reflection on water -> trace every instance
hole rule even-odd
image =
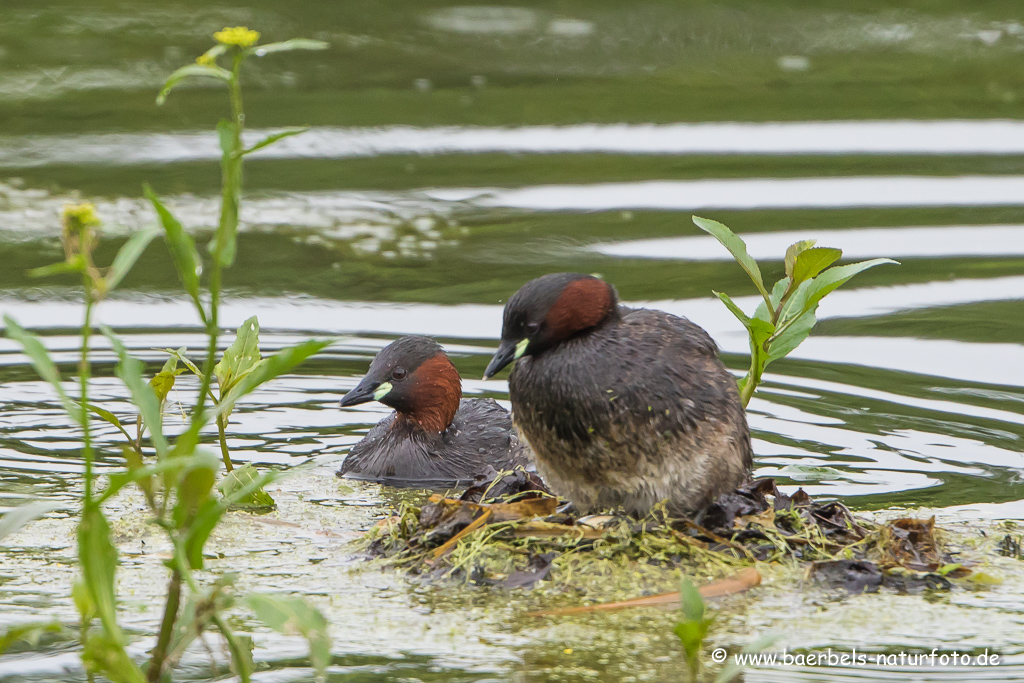
[[[518,670],[528,680],[664,680],[681,669],[669,614],[538,625],[480,591],[470,607],[436,587],[410,586],[387,573],[349,573],[344,541],[410,493],[336,481],[332,475],[350,446],[388,411],[377,403],[341,411],[337,400],[358,381],[375,353],[399,334],[438,336],[463,376],[465,393],[507,400],[506,381],[480,379],[500,331],[502,304],[524,281],[557,269],[599,273],[617,285],[624,301],[686,315],[712,333],[734,373],[746,370],[747,336],[710,290],[726,291],[750,311],[757,295],[721,247],[690,224],[697,210],[739,229],[773,281],[788,243],[812,237],[856,259],[888,255],[904,262],[868,272],[824,301],[815,335],[771,372],[750,409],[758,473],[865,510],[928,504],[945,520],[1020,517],[1024,448],[1024,139],[1021,23],[999,2],[940,12],[867,1],[854,10],[818,9],[796,2],[656,5],[562,3],[557,8],[354,2],[283,8],[260,0],[241,6],[189,2],[162,9],[116,9],[14,1],[0,29],[0,169],[0,310],[39,332],[67,379],[74,372],[81,311],[71,280],[31,281],[24,271],[60,259],[58,212],[80,187],[108,224],[100,256],[107,260],[128,233],[154,220],[139,188],[149,179],[201,243],[216,221],[219,181],[213,125],[223,114],[222,92],[205,87],[182,91],[164,108],[153,107],[154,90],[169,71],[205,50],[212,31],[234,23],[259,27],[270,40],[300,34],[332,42],[323,55],[252,61],[246,94],[254,138],[282,126],[309,123],[313,129],[260,152],[249,166],[237,265],[227,275],[226,329],[258,314],[266,352],[314,335],[336,342],[298,371],[254,393],[232,415],[229,443],[236,459],[299,473],[281,485],[279,525],[239,514],[211,564],[243,571],[255,585],[312,594],[328,610],[338,637],[330,680],[511,680]],[[19,623],[51,615],[71,625],[72,525],[80,484],[79,438],[15,344],[0,337],[0,512],[40,496],[60,506],[16,546],[0,550],[0,614]],[[1008,656],[1018,651],[1022,585],[935,601],[876,595],[822,609],[818,596],[764,593],[729,612],[718,638],[740,646],[784,615],[792,646],[920,647],[998,644]],[[202,332],[158,241],[99,314],[154,371],[169,346],[202,355]],[[125,553],[126,621],[137,634],[153,633],[155,540],[129,499],[117,511]],[[83,679],[77,654],[63,640],[0,659],[0,681]],[[258,633],[262,680],[308,680],[297,641]],[[948,671],[751,671],[745,680],[946,680]],[[95,400],[130,422],[133,412],[105,339],[96,339]],[[167,430],[174,434],[198,386],[184,375],[168,399]],[[100,472],[118,465],[119,431],[97,424]],[[210,673],[204,654],[184,661],[187,680],[206,681],[228,672]],[[953,674],[980,681],[987,671]],[[1000,679],[1023,678],[1009,666]]]

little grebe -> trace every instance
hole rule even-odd
[[[343,408],[376,400],[395,409],[352,448],[338,472],[338,476],[406,486],[447,486],[465,484],[492,467],[497,471],[528,462],[526,451],[516,436],[509,413],[492,399],[462,399],[461,377],[440,346],[434,340],[420,336],[405,336],[379,351],[363,380],[340,401]]]
[[[583,512],[620,506],[639,516],[666,498],[671,512],[697,512],[744,481],[753,463],[749,431],[735,380],[719,360],[715,343],[703,329],[685,319],[664,312],[620,306],[615,288],[593,276],[562,273],[546,275],[526,283],[505,306],[501,344],[484,374],[487,378],[518,358],[508,383],[515,423],[533,453],[538,472],[552,490],[568,498]]]

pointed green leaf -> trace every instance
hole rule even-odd
[[[326,49],[330,46],[328,42],[310,39],[297,38],[284,41],[259,45],[252,49],[252,53],[259,57],[274,53],[298,50],[321,50]]]
[[[144,423],[149,431],[151,441],[159,457],[167,455],[168,445],[162,430],[162,412],[160,402],[155,391],[143,378],[144,364],[128,354],[127,350],[110,328],[102,325],[101,329],[110,341],[120,361],[115,372],[120,377],[131,393],[133,402],[138,407]]]
[[[222,396],[221,400],[209,414],[210,419],[229,412],[237,400],[249,393],[265,382],[287,372],[317,352],[330,345],[331,341],[315,341],[311,340],[282,350],[277,353],[262,360],[247,374],[234,384],[226,396]]]
[[[178,483],[177,490],[177,499],[173,513],[173,518],[178,528],[184,528],[197,512],[200,507],[209,500],[215,481],[215,473],[218,465],[215,460],[204,459],[195,460],[193,465],[185,469]]]
[[[331,658],[330,652],[331,646],[327,620],[320,611],[300,597],[257,593],[245,596],[245,603],[265,625],[282,634],[300,634],[306,638],[310,645],[310,660],[319,676],[323,676]]]
[[[728,663],[718,674],[712,683],[730,683],[738,677],[742,672],[744,667],[736,662],[735,658],[730,658]],[[755,654],[765,650],[779,640],[781,636],[780,634],[768,634],[757,639],[749,644],[740,651],[744,654]]]
[[[101,407],[94,404],[88,404],[88,410],[110,424],[118,428],[125,437],[131,442],[132,438],[125,429],[117,416],[111,412]]]
[[[799,316],[814,308],[823,298],[857,274],[870,268],[887,263],[898,264],[898,262],[887,258],[878,258],[867,261],[830,268],[814,278],[806,281],[787,303],[783,314],[785,318],[795,317],[799,311]]]
[[[186,556],[192,569],[202,569],[203,565],[202,551],[209,536],[227,510],[233,505],[256,491],[261,489],[280,475],[276,472],[269,472],[245,484],[220,500],[211,497],[201,504],[188,527],[185,543]]]
[[[747,328],[750,339],[751,345],[760,345],[770,337],[775,331],[775,326],[770,322],[756,318],[750,318],[734,303],[728,295],[718,292],[713,292],[729,309],[740,321]]]
[[[185,365],[192,373],[198,377],[202,377],[202,373],[198,367],[185,355],[186,347],[182,347],[175,350],[176,349],[165,348],[164,351],[170,354]]]
[[[808,249],[800,253],[796,260],[792,273],[793,282],[798,285],[805,280],[813,278],[841,258],[843,252],[839,249],[826,247],[818,247]]]
[[[794,321],[788,324],[780,334],[769,343],[768,354],[765,366],[770,362],[785,357],[807,338],[816,323],[815,313],[817,305],[811,310],[807,311]]]
[[[273,498],[262,488],[258,488],[241,497],[237,497],[239,492],[248,487],[259,479],[259,473],[256,467],[250,464],[246,464],[233,470],[226,475],[218,485],[218,489],[224,497],[237,498],[235,505],[244,507],[267,508],[273,508],[276,504]]]
[[[23,527],[32,521],[58,508],[54,503],[43,501],[35,501],[13,508],[0,516],[0,540]]]
[[[782,300],[787,293],[790,281],[788,277],[784,277],[775,283],[769,298],[774,311]],[[766,302],[762,299],[759,303],[756,309],[753,317],[767,322],[771,322],[771,314],[768,310]]]
[[[745,242],[725,225],[714,220],[693,216],[692,220],[700,228],[713,236],[725,246],[748,275],[764,298],[768,299],[769,295],[764,285],[761,273],[755,260],[748,254]]]
[[[84,506],[78,529],[78,557],[84,583],[96,614],[103,625],[103,633],[91,636],[82,655],[87,664],[100,670],[111,680],[117,683],[144,683],[145,678],[138,667],[128,655],[125,649],[125,638],[117,622],[115,583],[118,560],[117,551],[111,540],[110,527],[98,504],[92,503]]]
[[[785,256],[785,272],[788,278],[793,278],[794,267],[799,254],[811,248],[816,244],[816,240],[802,240],[790,245],[787,249]]]
[[[704,619],[705,607],[704,600],[696,586],[689,580],[684,580],[681,585],[680,595],[682,611],[684,616],[687,620],[699,622]]]
[[[79,405],[73,402],[63,389],[59,372],[39,338],[24,329],[8,315],[4,315],[7,336],[20,343],[33,366],[41,378],[50,383],[56,391],[66,411],[75,423],[82,425],[85,418]]]
[[[39,623],[21,624],[7,628],[0,633],[0,655],[2,655],[12,647],[15,643],[22,642],[32,649],[37,649],[42,636],[48,633],[59,633],[64,630],[59,622],[52,622],[43,624]]]
[[[227,82],[231,80],[231,72],[213,64],[206,65],[197,63],[183,66],[172,73],[166,81],[156,100],[157,105],[162,105],[172,89],[186,79],[199,77],[214,78]]]
[[[259,346],[259,323],[256,315],[244,321],[237,331],[235,339],[225,352],[222,358],[214,368],[214,373],[217,378],[222,397],[243,377],[254,368],[261,358]]]
[[[114,290],[145,250],[151,241],[160,233],[160,229],[154,227],[144,229],[133,233],[120,249],[105,277],[106,291]]]
[[[289,137],[303,133],[309,130],[309,127],[300,127],[298,128],[290,128],[268,136],[259,142],[244,150],[242,154],[249,154],[272,144],[284,138]]]
[[[203,322],[206,323],[206,315],[200,300],[200,276],[202,265],[201,258],[191,237],[158,198],[149,185],[144,185],[144,193],[156,211],[163,227],[165,235],[165,240],[182,283],[197,309]]]
[[[72,261],[64,261],[37,268],[31,269],[26,273],[30,277],[45,277],[54,275],[76,273],[82,273],[84,266],[84,260],[81,255],[76,255]]]

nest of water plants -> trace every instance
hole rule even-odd
[[[817,502],[801,489],[788,496],[770,478],[754,480],[721,497],[695,519],[669,517],[664,507],[657,507],[641,520],[614,513],[580,516],[548,490],[536,474],[520,469],[480,478],[457,498],[435,493],[423,505],[406,504],[368,532],[362,542],[368,554],[421,577],[462,579],[472,584],[519,588],[541,586],[583,594],[617,588],[634,596],[677,585],[680,574],[714,579],[760,563],[806,564],[806,578],[852,592],[873,591],[884,585],[902,592],[951,588],[951,580],[971,573],[940,542],[933,520],[899,519],[883,524],[856,517],[840,501]]]

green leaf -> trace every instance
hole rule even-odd
[[[124,277],[130,270],[152,240],[160,233],[160,229],[155,227],[144,229],[136,232],[122,245],[117,254],[104,279],[107,291],[114,290]]]
[[[218,485],[218,490],[225,496],[236,500],[236,504],[244,507],[273,508],[276,504],[274,500],[262,487],[252,490],[248,494],[239,496],[239,492],[250,488],[253,483],[259,480],[259,473],[256,467],[250,464],[246,464],[229,472]]]
[[[699,657],[702,646],[712,622],[710,618],[705,618],[705,604],[703,598],[694,584],[688,579],[682,582],[680,593],[682,612],[682,617],[673,630],[683,646],[691,676],[691,680],[695,680],[700,667],[700,661]]]
[[[235,339],[225,352],[221,360],[214,366],[214,373],[218,381],[222,397],[243,377],[252,371],[261,359],[259,344],[259,323],[256,315],[244,321],[237,331]]]
[[[144,364],[140,361],[129,355],[123,344],[108,327],[102,325],[101,330],[110,341],[120,361],[115,372],[123,381],[131,393],[133,402],[138,407],[144,423],[149,431],[151,441],[159,457],[167,455],[168,445],[162,430],[162,411],[160,402],[155,391],[143,378]]]
[[[149,381],[149,386],[153,389],[161,408],[164,404],[167,396],[174,385],[176,376],[179,372],[162,370],[158,373]]]
[[[95,502],[86,505],[83,510],[78,529],[78,556],[84,584],[93,607],[103,626],[103,634],[93,634],[87,641],[83,658],[89,667],[102,671],[109,679],[118,683],[144,683],[145,678],[138,667],[128,655],[125,649],[125,638],[117,622],[116,607],[115,578],[118,561],[117,552],[111,540],[110,527],[99,505]]]
[[[192,373],[198,377],[202,378],[202,373],[198,367],[185,355],[186,347],[182,347],[178,349],[165,348],[164,351],[168,353],[186,366]]]
[[[144,185],[144,193],[155,209],[163,227],[166,241],[181,282],[195,305],[204,323],[206,322],[206,315],[200,300],[200,276],[202,264],[200,256],[191,237],[162,203],[149,185]]]
[[[202,552],[206,542],[223,515],[230,507],[280,476],[275,472],[270,472],[248,483],[220,500],[213,498],[208,499],[200,505],[189,525],[184,544],[186,553],[190,566],[194,569],[202,569],[203,565]],[[217,461],[213,455],[207,456]]]
[[[26,624],[9,627],[0,633],[0,655],[9,650],[15,643],[22,642],[34,649],[37,647],[42,636],[48,633],[59,633],[64,630],[59,622]]]
[[[773,361],[783,358],[791,352],[808,337],[816,322],[815,312],[817,307],[811,310],[807,311],[794,321],[788,324],[782,332],[768,344],[768,355],[764,366]]]
[[[210,77],[219,79],[226,82],[230,81],[232,76],[231,72],[216,65],[190,64],[177,69],[169,76],[157,97],[156,102],[158,106],[163,104],[171,90],[186,79],[198,77]]]
[[[825,247],[818,247],[808,249],[800,253],[796,260],[791,277],[796,287],[804,281],[815,277],[824,270],[840,259],[843,253],[840,249]]]
[[[800,311],[799,315],[813,309],[823,298],[857,274],[872,267],[888,263],[898,264],[898,262],[887,258],[878,258],[867,261],[830,268],[811,280],[807,280],[786,304],[783,315],[788,318],[797,316],[796,311]]]
[[[330,46],[327,42],[309,39],[297,38],[284,41],[259,45],[252,49],[252,53],[259,57],[274,53],[298,50],[321,50],[326,49]]]
[[[81,255],[75,255],[71,261],[64,261],[37,268],[31,269],[27,271],[28,277],[45,277],[54,275],[74,273],[82,273],[85,263]]]
[[[156,475],[169,475],[168,479],[175,480],[180,472],[189,469],[199,467],[217,468],[219,461],[213,454],[205,451],[199,451],[193,454],[171,457],[151,465],[142,466],[141,460],[133,460],[129,465],[128,469],[112,473],[108,477],[109,484],[98,499],[98,503],[101,504],[115,495],[125,486],[133,482],[142,481]]]
[[[242,154],[249,154],[272,144],[284,138],[289,137],[303,133],[309,130],[309,127],[298,127],[296,128],[290,128],[268,136],[259,142],[244,150]]]
[[[705,602],[699,591],[693,583],[689,580],[684,580],[681,585],[680,595],[682,611],[686,620],[698,622],[703,621],[705,612]]]
[[[773,311],[778,308],[779,304],[788,291],[790,281],[788,277],[784,277],[774,284],[770,297],[770,301]],[[767,322],[771,322],[771,312],[768,311],[767,303],[762,299],[759,303],[756,309],[753,317]]]
[[[90,632],[84,644],[81,656],[87,672],[94,676],[99,673],[114,683],[145,683],[145,677],[141,671],[128,654],[122,642],[106,633]]]
[[[723,293],[712,291],[729,309],[740,321],[747,328],[750,339],[751,347],[755,345],[761,346],[775,331],[775,326],[771,323],[765,320],[758,318],[750,318],[733,302],[729,296]]]
[[[790,245],[787,249],[785,256],[785,272],[788,278],[792,278],[796,261],[799,254],[811,248],[816,244],[816,240],[802,240]]]
[[[222,396],[221,400],[212,410],[207,413],[209,420],[219,415],[229,413],[238,399],[246,395],[267,381],[287,372],[317,352],[330,345],[331,341],[318,341],[310,340],[282,350],[277,353],[262,360],[247,374],[234,384],[226,396]]]
[[[245,603],[263,623],[275,631],[286,635],[298,633],[305,637],[310,645],[310,660],[318,675],[322,678],[331,659],[331,641],[328,632],[328,623],[322,613],[300,597],[255,593],[245,596]]]
[[[745,647],[740,651],[744,654],[755,654],[763,651],[772,645],[780,639],[780,635],[776,634],[768,634],[757,639]],[[729,662],[719,673],[715,678],[713,683],[729,683],[739,676],[742,672],[744,667],[736,663],[735,658],[730,658]]]
[[[178,528],[184,528],[197,512],[202,505],[208,501],[215,481],[215,473],[218,465],[215,460],[203,458],[195,460],[193,465],[186,469],[180,479],[177,488],[177,500],[173,513],[174,521]]]
[[[761,273],[755,260],[749,255],[744,241],[723,224],[713,220],[693,216],[692,220],[700,228],[713,236],[728,249],[735,259],[751,279],[764,298],[768,299],[769,295],[764,285]]]
[[[8,315],[4,315],[7,336],[20,343],[33,366],[41,378],[50,383],[56,391],[66,411],[75,423],[83,426],[85,418],[79,405],[72,401],[63,389],[59,372],[39,338],[24,329]]]
[[[35,501],[16,507],[4,513],[0,520],[0,540],[23,527],[29,523],[51,511],[55,510],[58,506],[53,503],[44,501]]]
[[[237,232],[241,186],[241,160],[238,156],[242,149],[235,150],[238,126],[234,123],[223,118],[217,125],[218,138],[222,153],[222,206],[220,218],[215,236],[208,247],[216,260],[224,267],[230,267],[235,259],[237,244]]]

